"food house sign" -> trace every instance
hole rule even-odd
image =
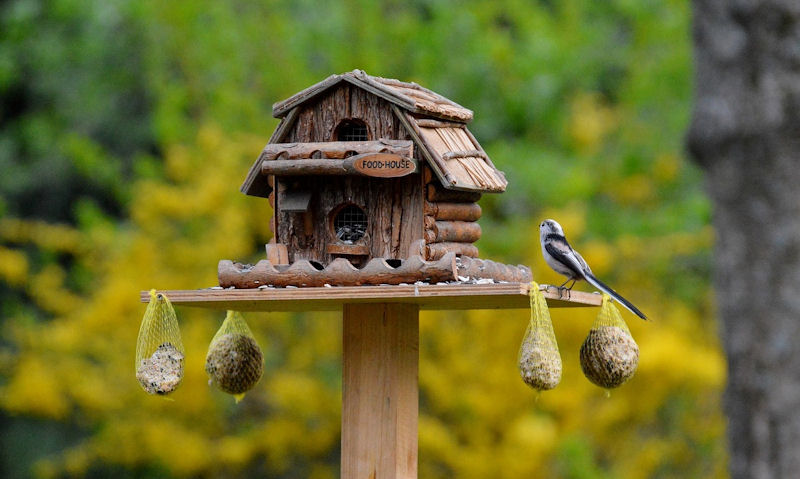
[[[360,173],[366,176],[387,178],[400,177],[414,173],[417,169],[417,162],[412,158],[404,157],[399,155],[387,153],[367,153],[353,158],[353,168]]]

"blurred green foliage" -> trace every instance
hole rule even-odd
[[[134,377],[132,354],[143,306],[136,302],[140,289],[199,288],[215,284],[217,259],[258,260],[268,236],[268,202],[239,194],[238,185],[276,125],[270,105],[331,74],[361,68],[371,74],[418,82],[476,111],[472,131],[511,183],[507,194],[483,197],[481,257],[532,265],[537,282],[561,282],[540,259],[537,225],[545,217],[557,218],[596,272],[655,319],[646,325],[626,315],[642,351],[639,373],[609,398],[581,376],[577,351],[596,310],[552,312],[565,366],[560,388],[537,397],[518,377],[515,355],[527,323],[526,311],[424,314],[421,326],[420,478],[542,477],[589,478],[725,477],[724,424],[719,408],[725,368],[710,310],[708,204],[701,191],[699,173],[683,159],[682,136],[688,119],[690,96],[689,12],[685,1],[391,1],[133,2],[85,0],[11,0],[0,5],[0,289],[3,320],[0,341],[0,473],[5,477],[231,477],[237,475],[326,478],[338,476],[341,330],[335,315],[252,314],[247,317],[266,354],[266,372],[259,386],[240,404],[206,385],[203,351],[223,317],[202,310],[178,309],[188,356],[186,376],[172,403],[143,394]]]

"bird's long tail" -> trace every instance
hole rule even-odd
[[[590,273],[585,273],[585,280],[610,296],[625,307],[627,309],[642,319],[647,320],[646,316],[637,308],[631,303],[597,278]]]

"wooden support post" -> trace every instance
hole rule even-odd
[[[419,316],[419,305],[398,303],[361,303],[343,305],[343,383],[341,479],[417,479]]]

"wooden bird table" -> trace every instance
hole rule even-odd
[[[402,285],[332,287],[240,289],[170,290],[161,291],[176,305],[244,311],[343,311],[343,388],[341,462],[341,479],[412,479],[417,477],[418,397],[419,310],[520,309],[529,308],[529,283],[496,283],[489,284]],[[601,295],[574,291],[567,298],[554,287],[541,286],[549,307],[600,306]],[[140,301],[149,302],[149,294],[143,290]]]

